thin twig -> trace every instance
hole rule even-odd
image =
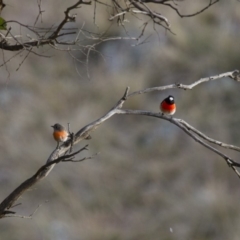
[[[175,10],[178,15],[182,18],[188,17],[192,17],[200,14],[209,8],[213,5],[220,1],[221,0],[216,0],[214,1],[210,0],[209,4],[207,6],[196,12],[191,14],[187,14],[185,15],[180,13],[180,12],[177,8],[172,5],[168,3],[163,3],[163,5],[168,6],[174,10]]]
[[[235,70],[231,72],[228,72],[205,78],[203,78],[191,84],[187,85],[179,83],[164,86],[152,87],[154,88],[149,88],[134,92],[128,95],[128,97],[132,97],[139,94],[143,94],[155,91],[161,91],[169,89],[173,89],[177,88],[185,90],[190,90],[197,86],[198,85],[207,82],[220,79],[229,77],[227,78],[235,79],[238,75],[239,77],[239,70]]]

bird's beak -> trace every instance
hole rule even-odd
[[[54,128],[54,126],[52,126],[50,127]]]

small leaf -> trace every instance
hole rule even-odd
[[[5,20],[1,17],[0,18],[0,30],[7,30],[6,26],[7,28],[7,24]]]

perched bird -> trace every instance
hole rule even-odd
[[[176,106],[174,101],[174,97],[170,95],[171,96],[169,96],[162,101],[160,105],[160,109],[163,114],[173,115],[174,114],[176,110]]]
[[[62,142],[63,142],[67,141],[69,137],[69,133],[68,132],[63,126],[58,123],[57,123],[52,126],[50,127],[53,127],[53,136],[54,138],[57,142],[57,148],[59,147],[59,143]]]

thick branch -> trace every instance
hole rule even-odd
[[[41,180],[41,179],[45,177],[45,174],[51,166],[63,161],[68,161],[72,160],[72,158],[82,151],[86,149],[87,145],[85,147],[74,153],[60,157],[57,159],[47,163],[44,165],[31,177],[18,186],[12,193],[1,202],[0,207],[0,218],[2,218],[7,214],[12,214],[15,212],[8,211],[21,195],[31,187]]]
[[[95,121],[89,124],[80,130],[75,134],[74,139],[70,139],[66,142],[59,148],[54,151],[53,152],[48,159],[46,164],[39,169],[33,176],[25,181],[10,194],[0,205],[0,218],[2,218],[9,212],[8,210],[17,200],[24,192],[43,178],[47,176],[56,164],[63,161],[68,161],[73,159],[71,158],[83,150],[87,148],[85,147],[74,153],[73,154],[61,156],[65,153],[75,144],[89,136],[89,132],[94,130],[102,123],[111,117],[116,113],[117,109],[122,107],[123,104],[126,100],[129,90],[129,88],[127,88],[123,96],[111,110],[103,116]]]
[[[20,44],[18,43],[14,45],[8,45],[10,44],[4,41],[0,42],[0,49],[11,51],[18,51],[24,49],[30,49],[32,47],[40,46],[44,46],[44,45],[52,43],[52,40],[46,39],[48,40],[37,41],[37,40],[35,41],[31,41]]]

